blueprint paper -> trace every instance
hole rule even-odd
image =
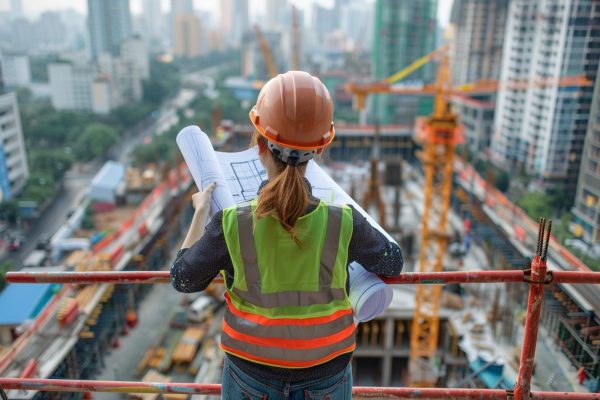
[[[211,182],[217,182],[211,205],[211,216],[219,210],[254,199],[262,181],[267,180],[267,173],[260,162],[256,147],[235,153],[215,152],[208,136],[198,126],[187,126],[177,136],[176,141],[199,190],[204,190]],[[389,305],[392,299],[392,290],[376,275],[365,270],[360,264],[353,262],[349,267],[350,290],[349,297],[354,311],[355,319],[361,323],[379,316]],[[368,214],[312,159],[308,164],[305,176],[311,184],[313,195],[329,204],[349,204],[366,217],[370,224],[384,234],[388,240],[394,242],[390,235]]]
[[[188,126],[180,131],[176,138],[177,144],[192,175],[199,190],[202,191],[212,183],[216,181],[217,185],[213,193],[211,208],[211,217],[219,210],[232,206],[235,202],[228,187],[227,182],[220,167],[212,145],[207,135],[196,126]]]

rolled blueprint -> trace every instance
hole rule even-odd
[[[393,296],[393,290],[387,285],[375,274],[368,272],[358,262],[353,262],[348,266],[349,278],[349,299],[353,309],[355,321],[362,322],[368,321],[378,316],[384,312],[391,303]]]
[[[213,182],[218,183],[213,193],[211,208],[211,217],[218,211],[231,206],[235,204],[234,200],[209,138],[198,126],[189,126],[182,129],[176,137],[176,141],[179,148],[199,190],[203,190]]]

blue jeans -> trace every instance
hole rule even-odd
[[[237,367],[225,355],[222,379],[222,399],[233,400],[350,400],[352,396],[352,372],[350,364],[342,371],[332,376],[304,381],[292,382],[274,380],[259,382],[242,371]]]

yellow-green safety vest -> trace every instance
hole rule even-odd
[[[305,368],[321,364],[355,349],[354,321],[346,289],[348,248],[352,232],[352,213],[350,207],[328,205],[321,200],[314,210],[298,219],[295,225],[296,236],[301,245],[297,245],[275,217],[264,217],[257,220],[253,212],[257,205],[255,200],[249,205],[224,209],[222,220],[224,235],[234,270],[233,282],[228,282],[225,273],[221,271],[228,287],[226,295],[227,307],[223,321],[221,347],[225,352],[257,363],[286,368]]]

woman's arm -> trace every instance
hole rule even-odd
[[[370,272],[386,276],[396,276],[400,274],[403,266],[403,258],[401,248],[395,243],[391,242],[380,232],[377,229],[373,228],[363,215],[351,206],[353,216],[353,231],[349,246],[348,257],[348,263],[355,261],[361,264],[364,268]]]
[[[182,249],[190,247],[201,238],[205,230],[205,227],[207,223],[210,210],[210,203],[213,191],[217,184],[213,183],[207,187],[205,191],[196,193],[192,197],[192,203],[195,210],[188,232],[182,244]]]
[[[233,267],[226,246],[222,229],[222,211],[217,212],[207,226],[206,222],[209,214],[211,194],[214,189],[213,183],[203,192],[197,193],[192,196],[192,200],[195,210],[190,227],[170,271],[170,283],[177,291],[189,293],[203,291],[223,268],[229,276],[233,274]]]
[[[222,212],[218,211],[212,218],[200,240],[196,241],[190,248],[183,248],[177,253],[177,257],[171,267],[170,276],[170,280],[171,284],[177,291],[189,293],[202,291],[211,283],[214,278],[221,270],[225,270],[228,277],[228,282],[232,282],[233,276],[233,266],[227,248],[222,227]]]

